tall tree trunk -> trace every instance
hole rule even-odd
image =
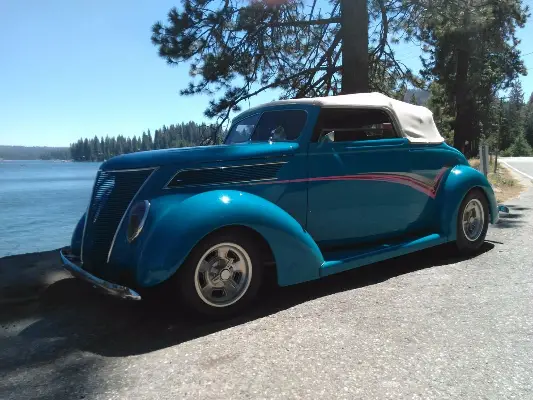
[[[342,45],[342,94],[365,92],[369,92],[369,75],[368,48],[368,26],[369,22],[367,4],[367,0],[341,0],[341,23]]]
[[[470,118],[468,110],[468,79],[469,55],[467,51],[463,50],[459,50],[458,53],[457,67],[456,82],[456,114],[454,138],[454,147],[463,152],[465,151],[465,141],[467,140],[469,127]]]
[[[470,36],[469,32],[470,26],[470,0],[467,0],[463,20],[463,34],[457,54],[457,60],[455,88],[455,99],[456,113],[454,137],[454,147],[465,154],[465,142],[469,136],[469,129],[471,120],[471,116],[468,109],[469,104],[468,99],[468,76],[470,60]]]

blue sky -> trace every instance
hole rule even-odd
[[[201,121],[209,98],[205,96],[181,97],[178,92],[189,82],[188,66],[170,67],[157,56],[157,48],[150,43],[151,25],[158,20],[165,20],[169,8],[179,4],[179,0],[90,0],[0,0],[0,140],[0,144],[66,146],[80,138],[121,134],[126,136],[139,135],[144,130],[189,120]],[[419,70],[418,47],[402,45],[396,55],[413,69]],[[521,47],[523,54],[533,52],[533,42],[525,40],[533,36],[533,22],[528,22],[528,26],[518,34],[523,40]],[[533,72],[521,80],[527,97],[533,90]],[[267,93],[251,101],[250,105],[274,99],[275,94]],[[529,71],[533,70],[533,53],[524,58]],[[525,0],[531,5],[533,0]]]

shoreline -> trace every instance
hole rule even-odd
[[[49,253],[55,253],[55,252],[59,253],[60,249],[64,247],[62,247],[51,250],[48,250],[31,252],[21,253],[2,256],[0,256],[0,262],[11,259],[11,258],[22,257],[26,257],[30,258],[33,256],[38,257],[36,256],[41,256],[46,255]],[[1,264],[0,263],[0,268],[1,268]]]

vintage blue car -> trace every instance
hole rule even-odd
[[[377,92],[320,98],[277,101],[247,110],[235,118],[223,145],[150,151],[118,156],[103,163],[97,174],[89,206],[74,231],[71,245],[60,252],[65,267],[75,275],[119,297],[137,300],[155,288],[167,291],[190,310],[214,317],[226,317],[241,311],[253,301],[268,269],[275,274],[278,284],[283,286],[301,283],[448,242],[454,242],[461,253],[472,253],[483,244],[489,223],[498,222],[499,210],[492,188],[483,174],[472,168],[460,152],[445,144],[428,109],[398,101]]]

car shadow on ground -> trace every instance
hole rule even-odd
[[[39,307],[40,319],[23,329],[18,336],[31,340],[50,338],[61,338],[66,346],[108,357],[118,357],[143,354],[172,346],[195,339],[238,325],[274,314],[311,300],[341,292],[379,283],[398,276],[429,268],[453,264],[467,259],[457,255],[453,246],[444,245],[342,273],[315,281],[289,287],[280,288],[269,282],[263,289],[255,306],[245,314],[230,320],[213,322],[191,317],[185,314],[179,304],[169,303],[153,305],[136,302],[121,301],[98,293],[91,287],[76,279],[66,279],[51,285],[42,297]],[[486,242],[475,257],[494,248],[494,244]]]

